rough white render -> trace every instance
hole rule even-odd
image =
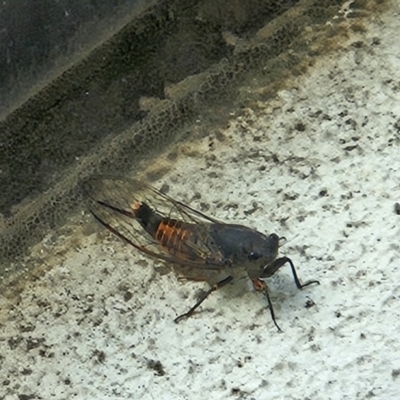
[[[395,213],[394,204],[400,200],[400,56],[399,36],[400,20],[398,7],[372,23],[365,33],[353,34],[345,48],[320,60],[308,73],[259,109],[247,111],[222,132],[225,141],[204,139],[182,146],[187,148],[156,186],[170,185],[170,194],[198,208],[204,203],[209,205],[207,213],[225,221],[244,224],[265,232],[275,232],[288,239],[280,252],[292,258],[301,280],[318,279],[322,284],[297,291],[288,266],[268,281],[277,319],[284,333],[277,333],[262,295],[240,285],[213,293],[194,317],[177,325],[172,320],[192,306],[203,283],[180,283],[173,273],[161,274],[154,269],[162,266],[104,232],[100,226],[91,223],[93,233],[75,242],[69,238],[59,239],[58,248],[68,245],[68,250],[57,254],[49,242],[48,252],[54,265],[47,273],[26,285],[18,297],[0,297],[0,399],[294,399],[400,399],[400,282],[399,242],[400,234],[400,216]],[[358,39],[364,46],[351,46]],[[202,198],[193,200],[199,192]]]

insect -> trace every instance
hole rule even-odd
[[[276,321],[274,310],[268,293],[267,286],[263,279],[270,277],[285,264],[290,265],[296,286],[300,289],[313,283],[320,284],[315,280],[301,284],[293,263],[289,257],[277,258],[279,245],[282,238],[275,234],[266,235],[245,226],[224,223],[204,214],[140,181],[126,178],[99,176],[86,180],[83,186],[88,198],[90,211],[101,224],[118,237],[142,252],[148,255],[179,266],[183,279],[207,282],[210,287],[187,312],[177,317],[174,321],[178,322],[193,315],[195,311],[207,298],[212,292],[234,281],[245,277],[251,280],[255,289],[265,293],[273,322],[279,331],[282,331]]]

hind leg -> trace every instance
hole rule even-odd
[[[195,311],[208,297],[211,293],[226,285],[231,282],[232,282],[233,278],[232,276],[228,276],[228,277],[217,283],[213,285],[212,286],[197,302],[194,306],[189,309],[189,311],[181,315],[174,319],[174,323],[178,323],[182,320],[188,318],[193,315]]]

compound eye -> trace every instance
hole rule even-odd
[[[273,233],[274,234],[269,235],[269,239],[273,240],[278,241],[280,240],[279,236],[277,234]]]
[[[249,252],[248,258],[250,261],[254,261],[258,260],[261,256],[259,253],[255,252],[251,252],[250,254]]]

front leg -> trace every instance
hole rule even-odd
[[[275,314],[272,303],[270,299],[267,286],[265,282],[260,280],[261,279],[255,278],[257,279],[252,279],[252,282],[255,290],[260,291],[261,291],[266,295],[270,311],[270,314],[273,321],[278,330],[278,332],[282,332],[281,328],[279,326],[276,321]]]
[[[293,263],[290,258],[286,257],[282,257],[282,258],[277,259],[274,261],[269,265],[265,267],[260,277],[258,278],[268,278],[275,274],[275,272],[288,262],[290,266],[292,271],[295,283],[298,289],[302,289],[304,287],[314,283],[316,284],[320,284],[320,282],[316,280],[309,281],[303,284],[301,284],[299,280]]]

